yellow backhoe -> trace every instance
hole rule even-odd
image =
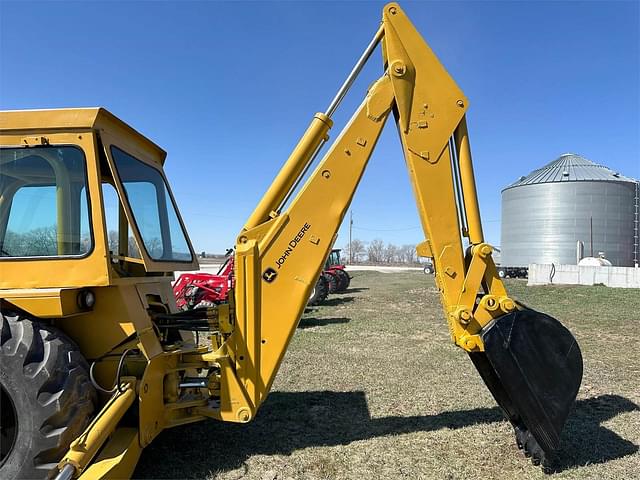
[[[228,303],[205,309],[178,311],[171,286],[174,271],[198,269],[197,261],[163,170],[166,152],[103,108],[0,112],[0,363],[1,421],[0,478],[106,479],[130,477],[141,452],[163,429],[211,418],[221,421],[245,423],[252,420],[267,397],[286,350],[387,118],[394,115],[426,240],[417,247],[420,256],[431,258],[452,341],[467,353],[515,431],[516,441],[536,463],[545,463],[559,444],[561,430],[578,393],[582,374],[581,352],[572,334],[555,319],[522,306],[508,295],[492,261],[492,248],[483,239],[465,116],[469,102],[397,4],[385,5],[381,25],[326,112],[318,113],[237,237],[235,260],[236,287]],[[298,186],[328,137],[334,111],[377,45],[382,44],[383,74],[370,87],[360,107],[302,185]]]

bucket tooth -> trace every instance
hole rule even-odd
[[[486,351],[470,353],[470,357],[493,396],[514,428],[517,446],[536,464],[546,466],[550,455],[559,447],[561,431],[572,408],[581,383],[583,366],[580,349],[573,335],[559,321],[548,315],[528,309],[513,312],[493,320],[480,332]]]

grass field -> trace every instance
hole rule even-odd
[[[623,479],[640,477],[640,344],[634,333],[640,321],[640,291],[565,286],[527,287],[523,281],[507,281],[511,295],[529,305],[556,317],[572,330],[582,348],[585,374],[577,403],[565,429],[557,474],[546,475],[517,449],[512,431],[465,354],[450,343],[433,278],[419,273],[382,274],[374,272],[353,272],[352,289],[305,314],[269,397],[253,422],[247,425],[220,424],[212,421],[165,431],[143,454],[135,478],[182,478],[283,480],[288,479],[490,479],[563,479],[568,478]]]

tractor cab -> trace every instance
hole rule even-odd
[[[0,112],[0,272],[0,289],[51,288],[106,286],[121,278],[159,276],[167,276],[175,270],[197,270],[197,261],[162,168],[166,155],[163,150],[104,109],[103,108]]]
[[[325,266],[325,270],[329,270],[333,267],[339,266],[343,266],[342,262],[341,261],[340,254],[341,250],[339,249],[332,249],[328,257],[327,258]]]

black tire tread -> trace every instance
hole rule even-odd
[[[347,290],[350,284],[350,277],[346,271],[340,269],[336,269],[335,271],[336,273],[336,277],[338,281],[338,285],[337,292],[343,292]]]
[[[70,443],[79,436],[88,424],[95,407],[96,393],[88,375],[88,366],[75,343],[57,328],[27,317],[7,312],[0,314],[0,364],[23,382],[28,392],[33,421],[32,462],[26,461],[19,470],[17,478],[47,478],[51,470],[67,451]]]
[[[324,272],[322,275],[327,279],[328,285],[328,293],[330,294],[334,293],[338,291],[338,279],[336,275],[330,272]]]
[[[329,287],[327,279],[321,274],[316,283],[315,289],[315,293],[308,299],[307,305],[311,306],[315,306],[319,304],[324,301],[328,297],[329,291]]]

